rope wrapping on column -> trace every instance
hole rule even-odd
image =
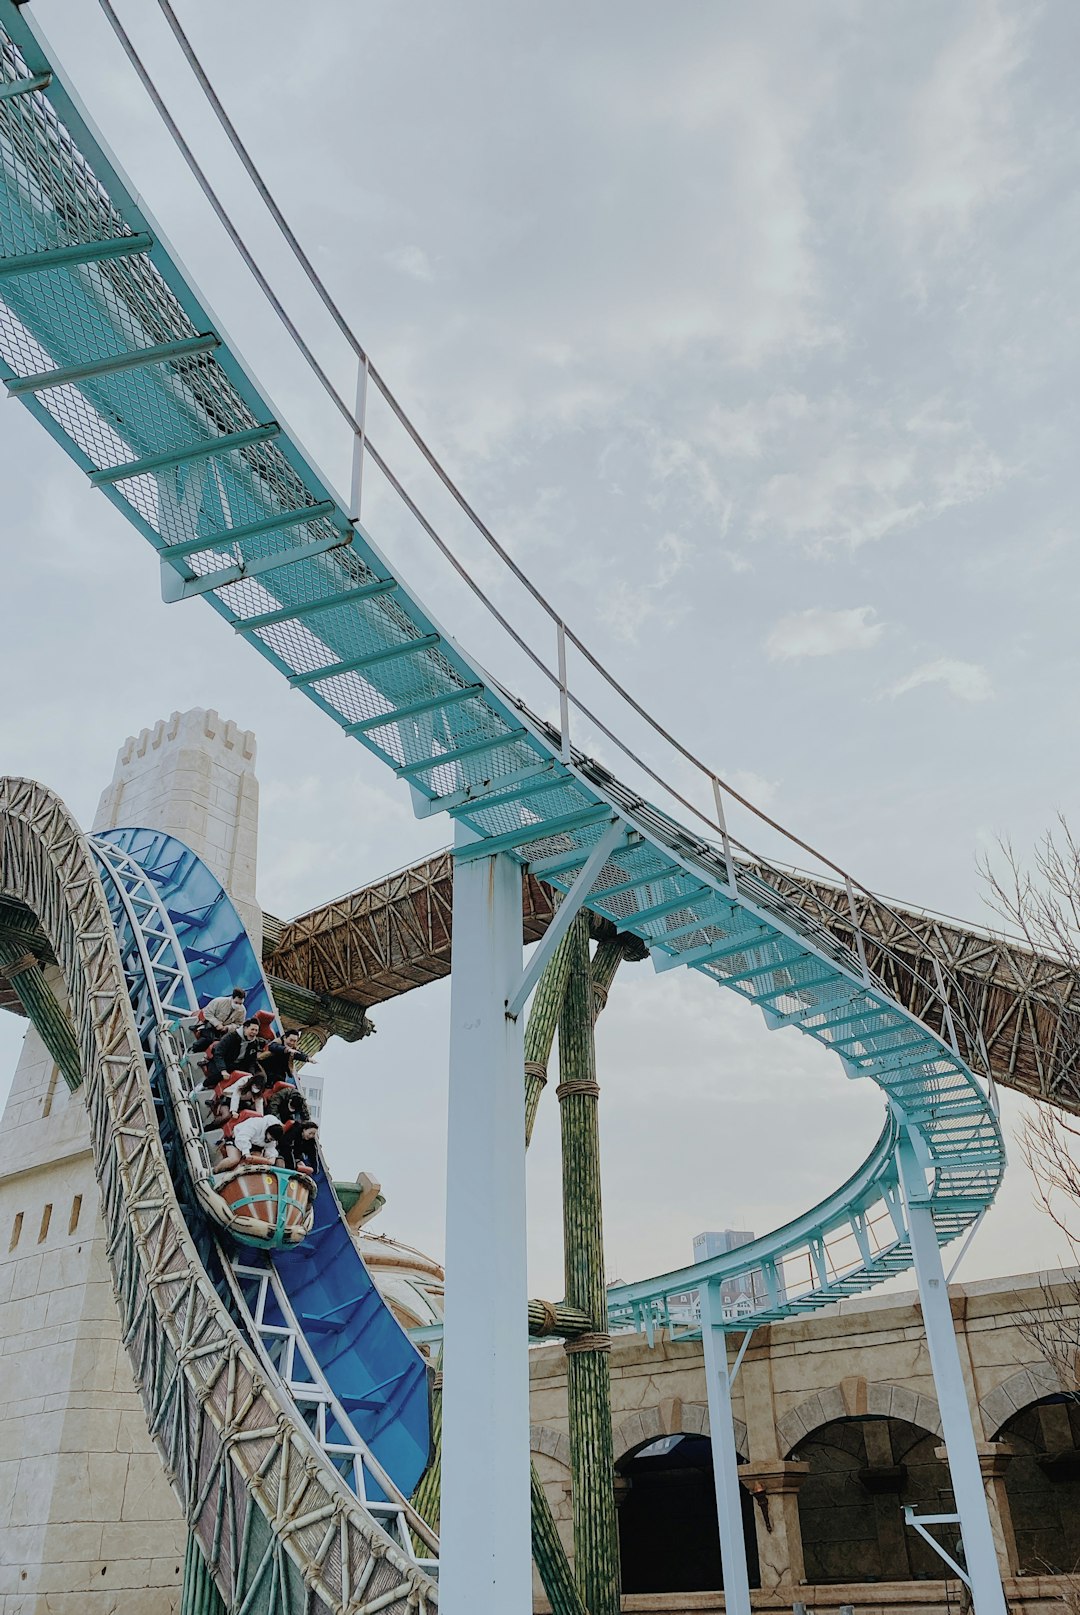
[[[571,1079],[560,1083],[556,1088],[556,1097],[560,1102],[574,1095],[579,1095],[598,1099],[600,1092],[599,1084],[593,1080],[583,1079]]]
[[[612,1342],[610,1334],[594,1332],[582,1335],[564,1342],[564,1352],[568,1354],[585,1352],[600,1353],[610,1352]]]

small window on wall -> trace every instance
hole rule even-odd
[[[51,1218],[53,1208],[51,1203],[47,1203],[43,1208],[37,1241],[39,1244],[44,1242],[48,1234]]]
[[[69,1235],[76,1231],[80,1218],[83,1198],[81,1194],[76,1194],[73,1199],[68,1228]]]
[[[51,1070],[43,1102],[42,1117],[48,1117],[52,1110],[60,1074],[58,1066],[54,1064]]]
[[[8,1247],[9,1251],[15,1249],[19,1242],[23,1225],[24,1213],[21,1211],[16,1214],[14,1218]]]

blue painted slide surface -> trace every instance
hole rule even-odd
[[[362,1259],[322,1163],[319,1167],[313,1231],[298,1248],[274,1252],[237,1251],[246,1267],[272,1263],[329,1386],[350,1417],[358,1433],[407,1497],[429,1463],[431,1443],[428,1368],[382,1299]],[[99,835],[135,858],[160,894],[181,943],[200,1006],[240,985],[246,989],[248,1011],[275,1009],[263,972],[238,912],[211,870],[185,844],[162,832],[127,827]]]

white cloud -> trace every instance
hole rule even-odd
[[[894,699],[919,687],[930,684],[943,684],[956,699],[970,702],[980,702],[993,697],[993,687],[986,669],[979,664],[964,661],[942,658],[921,665],[890,687],[886,693]]]
[[[809,608],[801,612],[790,613],[776,622],[766,637],[765,648],[771,660],[787,660],[810,656],[827,656],[846,651],[870,649],[880,640],[885,624],[873,620],[876,615],[875,608],[867,605],[843,610],[830,611],[824,608]]]
[[[989,3],[977,7],[972,25],[952,35],[918,94],[911,98],[907,142],[907,175],[895,191],[894,209],[912,254],[953,244],[968,234],[979,211],[1016,181],[1023,170],[1026,155],[1014,124],[1014,84],[1027,52],[1025,34],[1038,7],[1027,13]]]
[[[757,808],[764,809],[769,808],[774,802],[779,786],[779,781],[768,779],[752,770],[738,769],[724,774],[728,784]]]
[[[434,268],[426,252],[414,243],[392,249],[385,254],[385,261],[391,266],[415,281],[431,284],[435,278]]]
[[[644,623],[658,618],[662,625],[669,626],[689,608],[686,600],[676,604],[665,591],[694,554],[694,545],[674,532],[668,532],[662,536],[657,547],[657,562],[653,578],[635,585],[622,578],[618,578],[598,613],[617,639],[631,643],[636,642]]]
[[[716,403],[708,410],[701,435],[723,456],[729,459],[760,459],[778,433],[806,420],[811,412],[811,403],[805,394],[782,388],[761,401],[750,401],[729,409]]]
[[[750,501],[750,526],[760,534],[776,534],[803,545],[812,553],[821,553],[839,543],[853,547],[930,521],[953,509],[978,501],[1003,483],[1008,469],[963,415],[950,416],[936,399],[903,416],[891,407],[866,415],[850,397],[838,394],[817,402],[813,426],[790,440],[793,464],[767,479]],[[781,453],[787,445],[781,441],[774,452]]]

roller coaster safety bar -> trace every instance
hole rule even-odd
[[[418,601],[261,392],[165,239],[98,138],[26,9],[0,2],[0,377],[157,552],[167,601],[202,597],[290,682],[408,783],[426,812],[446,811],[459,824],[458,865],[503,852],[648,944],[659,969],[686,964],[759,1006],[769,1027],[794,1026],[837,1052],[848,1075],[877,1081],[889,1105],[887,1132],[855,1177],[818,1212],[773,1236],[756,1258],[755,1320],[792,1315],[878,1283],[912,1261],[911,1207],[927,1214],[939,1243],[970,1229],[997,1192],[1005,1158],[977,1023],[957,985],[938,966],[930,979],[861,934],[854,883],[846,879],[850,946],[779,896],[726,830],[723,787],[713,775],[718,837],[693,832],[569,744],[564,629],[559,630],[562,730],[545,724],[472,661]],[[613,1293],[612,1312],[649,1327],[666,1319],[667,1298],[685,1273]],[[923,1185],[897,1195],[901,1156],[914,1148]],[[458,565],[422,510],[393,479],[420,528]],[[392,477],[354,417],[359,449]],[[893,996],[901,979],[913,1014]],[[589,890],[573,889],[584,870]]]

